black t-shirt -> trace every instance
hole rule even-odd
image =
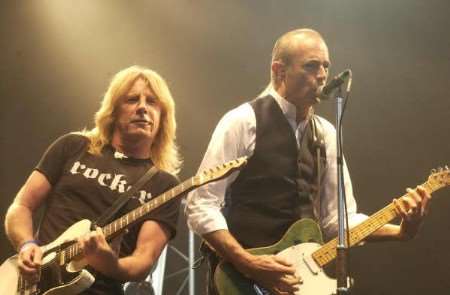
[[[45,212],[39,228],[38,238],[42,244],[46,244],[54,240],[70,226],[81,219],[97,220],[113,203],[115,199],[125,192],[154,164],[149,160],[126,158],[119,158],[114,156],[115,152],[111,146],[106,146],[100,155],[93,155],[87,152],[88,139],[83,136],[75,134],[68,134],[57,139],[47,150],[35,169],[44,174],[53,187],[47,199]],[[117,218],[175,186],[179,181],[172,175],[163,171],[158,171],[147,184],[143,185],[139,190],[128,202],[115,218]],[[142,221],[149,220],[154,220],[165,226],[171,233],[171,237],[175,237],[177,220],[179,211],[180,199],[176,199],[149,213]],[[121,294],[121,284],[96,272],[96,282],[84,294]],[[135,247],[137,238],[142,222],[138,222],[123,238],[120,253],[120,257],[130,255]]]

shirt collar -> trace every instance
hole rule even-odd
[[[268,94],[272,96],[275,100],[277,102],[286,118],[291,120],[296,121],[296,106],[288,101],[283,97],[271,86],[268,92]]]

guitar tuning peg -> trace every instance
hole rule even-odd
[[[438,171],[441,172],[443,171],[443,168],[442,167],[438,167]]]
[[[448,165],[445,165],[445,170],[449,170],[449,169]]]
[[[437,172],[436,169],[432,168],[434,169],[431,169],[431,173],[433,174]]]

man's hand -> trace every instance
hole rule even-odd
[[[20,272],[27,281],[33,282],[37,282],[39,279],[40,268],[42,263],[42,250],[37,244],[33,243],[27,243],[19,249],[18,258],[18,267]]]
[[[255,281],[257,284],[266,289],[272,294],[277,295],[291,295],[298,291],[300,288],[301,279],[295,275],[295,268],[288,262],[284,259],[273,255],[262,255],[258,256],[252,255],[246,266],[239,267],[241,272],[246,276]]]
[[[103,273],[108,273],[108,272],[117,268],[118,260],[118,255],[115,253],[106,240],[101,228],[97,227],[95,231],[92,231],[84,236],[79,238],[78,239],[79,246],[83,254],[89,265],[90,265],[97,270]]]
[[[259,286],[264,288],[274,295],[292,295],[300,289],[301,278],[295,276],[295,268],[283,258],[273,255],[254,255],[244,249],[230,233],[228,230],[217,230],[203,235],[204,238],[213,249],[224,259],[229,262],[242,274],[248,278],[255,281]]]
[[[423,222],[424,218],[428,213],[431,196],[422,186],[419,186],[414,190],[410,188],[407,189],[408,195],[398,200],[394,200],[394,204],[398,213],[402,219],[400,226],[400,238],[403,240],[408,240],[414,238],[417,234]]]

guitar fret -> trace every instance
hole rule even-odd
[[[18,284],[17,291],[20,291],[18,292],[23,293],[24,285],[24,281],[22,276],[20,275],[19,274]]]
[[[138,208],[140,207],[136,208],[136,220],[140,218],[141,217],[140,208]]]
[[[59,264],[59,265],[63,265],[65,264],[65,260],[66,256],[65,253],[67,253],[63,250],[64,251],[60,251],[56,257]]]
[[[74,250],[75,250],[73,246],[69,246],[71,247],[68,247],[68,254],[66,251],[65,253],[67,256],[67,260],[69,260],[73,258],[74,256]]]
[[[69,256],[67,251],[69,250],[66,248],[64,249],[62,249],[57,256],[58,262],[60,265],[64,265],[66,260],[70,259],[70,256]]]
[[[427,191],[427,192],[431,193],[438,189],[439,189],[439,188],[438,184],[434,184],[429,181],[423,184],[423,185]]]
[[[70,246],[62,250],[61,255],[62,256],[64,257],[62,259],[66,261],[70,260],[72,258],[70,254],[71,254],[72,249],[71,249],[72,247]]]

